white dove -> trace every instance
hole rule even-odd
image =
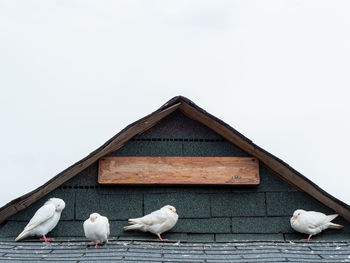
[[[97,244],[108,242],[108,238],[110,234],[110,227],[108,218],[97,213],[94,213],[90,215],[90,216],[84,223],[83,225],[84,231],[86,238],[95,243],[94,249],[95,248],[101,247]]]
[[[140,230],[144,232],[150,232],[158,236],[159,240],[163,241],[167,241],[167,239],[162,239],[161,234],[169,230],[174,227],[177,222],[178,218],[175,207],[170,205],[166,205],[160,209],[153,212],[149,214],[139,218],[129,219],[128,222],[133,225],[123,227],[124,231],[131,230]]]
[[[46,242],[50,242],[54,240],[46,237],[46,234],[52,230],[57,224],[60,218],[62,210],[65,208],[65,203],[62,199],[56,198],[51,198],[40,208],[39,208],[24,229],[14,241],[18,241],[27,237],[32,236],[42,236],[41,240]]]
[[[300,241],[310,241],[312,235],[315,235],[328,228],[340,229],[344,226],[330,222],[338,216],[337,214],[330,215],[326,215],[320,212],[308,211],[303,210],[299,209],[293,213],[293,217],[290,220],[291,226],[295,231],[309,235],[307,239],[303,239]]]

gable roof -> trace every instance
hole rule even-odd
[[[221,120],[210,114],[195,104],[190,100],[182,96],[177,96],[170,100],[154,112],[129,125],[113,137],[100,147],[81,160],[66,169],[38,188],[8,203],[0,209],[0,224],[8,218],[27,207],[39,199],[55,189],[104,156],[119,149],[129,140],[136,135],[144,132],[154,126],[161,120],[176,110],[179,110],[188,117],[201,123],[208,127],[223,137],[230,142],[249,154],[257,158],[284,180],[300,190],[305,192],[335,211],[345,219],[350,222],[350,206],[332,196],[280,159],[255,144],[236,130]]]

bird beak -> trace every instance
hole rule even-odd
[[[293,220],[295,221],[297,218],[297,216],[293,216],[292,219]]]
[[[95,221],[94,217],[93,219],[92,217],[91,222],[94,223]]]

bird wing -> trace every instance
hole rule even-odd
[[[145,216],[141,218],[140,217],[140,222],[146,225],[162,224],[163,223],[168,219],[167,215],[162,211],[160,210],[159,210],[152,212],[152,213]]]
[[[55,206],[52,204],[47,204],[38,209],[34,215],[25,228],[24,231],[29,231],[33,229],[39,225],[43,223],[49,219],[53,216],[56,210]]]
[[[110,226],[108,218],[104,216],[101,216],[101,218],[103,221],[107,229],[107,237],[109,237],[110,233]]]
[[[305,219],[305,223],[306,223],[308,227],[312,229],[317,228],[327,223],[328,219],[326,215],[320,212],[310,211],[309,211],[306,216]]]
[[[90,219],[86,219],[83,224],[83,227],[84,231],[86,237],[88,232],[89,234],[89,229]]]

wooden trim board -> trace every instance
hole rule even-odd
[[[140,185],[144,184],[149,185],[184,185],[188,184],[193,185],[257,185],[260,183],[259,172],[259,163],[256,158],[248,157],[102,157],[99,161],[98,183],[103,184],[121,184]]]

